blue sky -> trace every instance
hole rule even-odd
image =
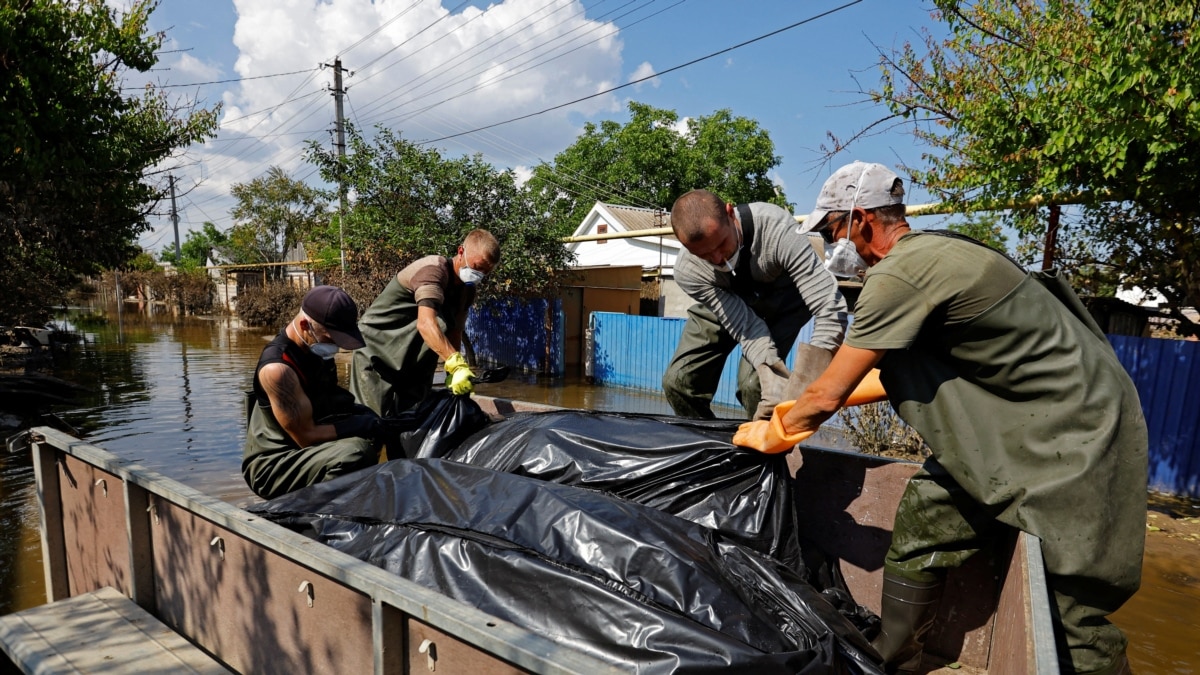
[[[820,149],[829,132],[846,137],[886,114],[882,108],[862,103],[857,91],[879,85],[878,51],[921,41],[920,29],[942,32],[930,16],[931,2],[864,0],[840,9],[848,0],[507,0],[500,2],[436,0],[164,0],[151,18],[152,28],[168,32],[158,70],[128,81],[135,86],[148,79],[167,86],[171,97],[223,104],[221,131],[214,141],[192,147],[162,167],[178,178],[181,239],[208,220],[224,230],[233,224],[229,186],[254,180],[274,164],[315,185],[319,179],[302,158],[305,139],[331,144],[334,113],[331,70],[317,68],[339,56],[348,70],[345,117],[366,130],[382,123],[414,141],[429,141],[544,110],[658,73],[833,10],[831,14],[729,52],[625,88],[517,122],[432,143],[448,155],[479,152],[492,164],[524,174],[542,159],[548,161],[575,140],[586,122],[627,121],[630,100],[676,111],[682,118],[708,115],[722,108],[755,120],[768,131],[782,160],[773,177],[801,213],[809,211],[825,177],[840,165],[859,158],[893,166],[919,163],[922,150],[907,130],[891,130],[857,142],[830,164],[822,164]],[[140,242],[156,252],[174,241],[168,217],[158,216]],[[929,201],[919,187],[909,187],[909,204]]]

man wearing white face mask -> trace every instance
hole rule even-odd
[[[834,278],[823,267],[808,238],[795,234],[796,221],[788,211],[768,203],[728,204],[707,190],[692,190],[675,201],[671,214],[672,228],[685,249],[677,259],[673,277],[682,290],[698,303],[689,308],[684,331],[661,383],[667,398],[677,416],[713,419],[711,404],[727,357],[738,343],[743,348],[738,374],[738,397],[751,419],[766,419],[791,387],[800,390],[823,370],[845,334],[848,310]],[[816,320],[812,342],[796,344],[795,373],[791,375],[783,362],[802,328],[811,319]]]
[[[500,247],[495,237],[487,230],[477,229],[468,233],[452,258],[435,255],[420,258],[399,272],[372,303],[358,323],[367,346],[355,353],[352,362],[350,386],[357,400],[385,417],[396,415],[418,404],[432,389],[432,379],[439,359],[445,360],[446,385],[454,394],[465,395],[473,392],[472,373],[460,350],[468,311],[476,296],[476,287],[500,261]]]
[[[242,469],[248,485],[257,495],[268,499],[375,464],[379,449],[376,438],[381,431],[380,418],[371,410],[355,404],[352,395],[337,384],[337,375],[332,358],[340,349],[357,350],[365,345],[357,326],[357,307],[348,294],[334,286],[319,286],[310,290],[302,300],[301,310],[263,351],[254,376],[254,389],[248,400],[247,434]]]
[[[1039,536],[1054,613],[1062,672],[1113,675],[1128,672],[1125,635],[1106,618],[1133,594],[1140,583],[1146,508],[1148,438],[1137,390],[1107,340],[1068,285],[1055,274],[1026,271],[1002,253],[953,233],[911,230],[906,220],[901,178],[882,165],[857,162],[836,171],[825,184],[812,215],[800,228],[822,232],[827,241],[850,240],[867,271],[849,335],[825,372],[795,400],[779,405],[769,422],[746,423],[734,438],[736,444],[766,452],[784,452],[811,434],[843,405],[861,380],[876,366],[890,405],[925,439],[933,454],[909,481],[896,513],[891,544],[883,562],[882,632],[872,643],[887,661],[889,673],[919,672],[925,636],[935,619],[946,570],[1003,545],[1013,528]]]

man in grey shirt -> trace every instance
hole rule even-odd
[[[796,220],[785,209],[766,203],[732,205],[706,190],[692,190],[676,200],[671,213],[672,228],[684,247],[674,267],[675,282],[697,303],[691,307],[679,345],[663,377],[663,391],[678,416],[713,419],[711,405],[726,358],[738,343],[743,347],[738,376],[738,398],[752,419],[767,419],[788,390],[798,393],[822,372],[846,333],[847,306],[834,277],[826,270],[806,236],[796,233]],[[793,383],[784,361],[802,326],[815,317],[813,341],[797,345]]]

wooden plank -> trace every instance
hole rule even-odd
[[[110,587],[9,615],[0,618],[0,643],[13,662],[26,673],[118,673],[139,672],[204,673],[230,673],[228,669],[157,620],[118,591]]]
[[[435,672],[441,675],[477,675],[481,673],[492,675],[519,675],[529,672],[504,662],[420,621],[408,620],[408,673],[413,674]]]
[[[130,553],[126,524],[125,494],[120,477],[69,454],[63,456],[58,463],[64,543],[70,553],[67,570],[70,595],[76,595],[111,586],[124,593],[131,593]]]

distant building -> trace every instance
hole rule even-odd
[[[576,254],[578,267],[620,266],[639,266],[644,270],[670,276],[681,245],[673,235],[667,235],[636,238],[623,238],[569,243],[566,248]],[[667,211],[615,205],[597,202],[571,236],[634,232],[670,227],[670,215]]]

